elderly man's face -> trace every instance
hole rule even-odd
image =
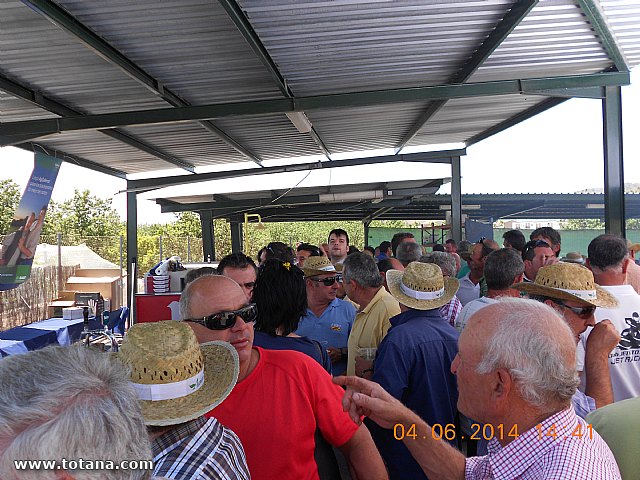
[[[544,301],[561,315],[571,329],[577,343],[580,339],[580,335],[587,330],[588,326],[595,326],[595,319],[594,315],[595,309],[579,302],[566,300],[559,303],[550,300]],[[577,313],[572,310],[572,308],[583,309],[582,313]]]
[[[248,302],[244,292],[236,282],[223,276],[210,276],[197,279],[192,286],[190,308],[190,318],[199,319],[220,312],[237,310],[245,306]],[[246,323],[238,316],[235,323],[231,328],[222,330],[211,330],[200,324],[189,322],[200,343],[218,340],[225,341],[231,344],[237,351],[242,370],[250,363],[254,334],[253,323]]]
[[[322,281],[328,278],[335,278],[338,276],[336,272],[331,272],[333,273],[316,276],[309,279],[306,285],[308,297],[316,302],[329,304],[331,302],[336,298],[338,290],[341,286],[340,282],[335,281],[330,285],[325,285]]]

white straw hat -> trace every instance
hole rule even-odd
[[[130,329],[117,356],[119,360],[129,367],[131,372],[130,378],[137,391],[146,425],[160,426],[180,424],[204,415],[222,402],[235,386],[239,372],[239,363],[237,351],[229,343],[216,341],[199,345],[196,336],[187,324],[176,321],[164,321],[136,324]]]
[[[458,290],[459,284],[458,280],[454,278],[444,277],[438,265],[419,262],[411,262],[404,271],[392,270],[387,271],[386,278],[390,293],[402,304],[408,307],[420,310],[428,310],[438,308],[448,303]]]

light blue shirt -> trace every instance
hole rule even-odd
[[[348,339],[356,314],[355,308],[351,303],[335,298],[322,313],[320,317],[316,317],[314,313],[308,308],[307,314],[301,318],[298,328],[295,333],[321,342],[325,347],[342,348],[347,348]],[[347,361],[346,357],[333,365],[333,375],[339,375],[346,370]]]

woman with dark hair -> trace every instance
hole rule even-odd
[[[257,307],[254,344],[260,347],[268,349],[301,351],[318,361],[331,375],[331,361],[325,348],[318,342],[307,337],[301,337],[293,333],[297,328],[300,318],[307,313],[307,301],[306,290],[303,272],[293,264],[276,259],[268,259],[259,269],[253,293],[252,301]]]

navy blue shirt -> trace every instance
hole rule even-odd
[[[291,350],[301,352],[316,360],[331,376],[332,372],[332,367],[331,360],[325,348],[317,341],[304,337],[298,337],[276,336],[261,332],[256,331],[254,337],[253,345],[270,350]]]
[[[423,311],[411,309],[390,319],[391,327],[379,346],[374,364],[373,380],[417,414],[430,425],[438,424],[445,428],[446,424],[455,424],[458,393],[456,379],[449,369],[457,353],[458,331],[440,316],[439,309]],[[391,479],[412,479],[427,478],[402,441],[396,440],[393,435],[393,430],[383,429],[376,425],[371,428],[373,437],[388,467]]]

